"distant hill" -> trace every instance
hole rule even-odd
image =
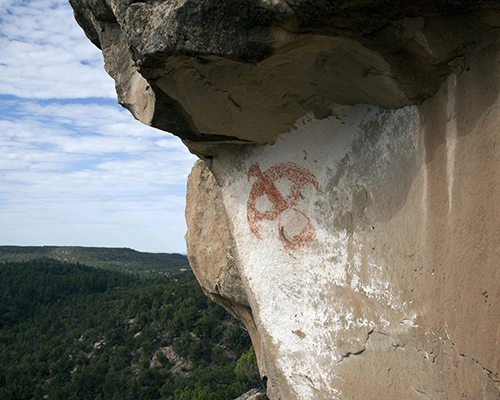
[[[153,253],[145,253],[126,248],[110,248],[67,246],[0,246],[0,262],[22,262],[43,259],[54,260],[62,262],[79,263],[94,267],[107,269],[120,270],[163,275],[181,271],[189,268],[187,257],[181,254]]]

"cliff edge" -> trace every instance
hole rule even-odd
[[[91,41],[103,51],[106,71],[115,79],[119,102],[143,123],[174,133],[200,158],[189,177],[186,213],[189,261],[205,293],[245,323],[254,344],[262,377],[267,379],[269,399],[498,399],[500,395],[500,177],[499,130],[500,1],[419,0],[394,2],[383,0],[243,0],[239,1],[149,0],[142,2],[107,0],[70,0],[77,20]]]

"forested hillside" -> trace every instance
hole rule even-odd
[[[247,334],[242,325],[204,295],[190,271],[167,277],[126,273],[49,260],[36,260],[27,262],[0,263],[0,399],[105,399],[232,400],[248,390],[261,384],[256,367],[255,357]]]
[[[187,256],[179,254],[155,253],[145,253],[125,248],[109,248],[66,246],[0,246],[0,262],[18,262],[43,259],[48,259],[67,262],[84,264],[90,266],[101,268],[133,271],[138,272],[147,272],[155,274],[167,274],[189,268]]]

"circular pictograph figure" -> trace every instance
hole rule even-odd
[[[277,221],[280,238],[286,248],[297,248],[313,240],[316,236],[315,230],[308,216],[297,208],[299,201],[302,197],[301,191],[311,184],[317,191],[319,186],[315,176],[305,168],[292,162],[276,164],[267,170],[262,172],[259,166],[254,164],[249,168],[248,177],[249,182],[253,182],[247,204],[247,218],[251,232],[259,239],[261,239],[259,231],[263,220]]]

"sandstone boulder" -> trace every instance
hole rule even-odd
[[[258,389],[253,389],[234,400],[268,400],[267,396],[259,391]]]
[[[384,1],[240,0],[236,2],[187,0],[165,1],[70,0],[77,20],[93,43],[102,48],[107,70],[115,80],[120,104],[129,109],[139,121],[179,135],[192,151],[204,157],[214,157],[219,146],[227,144],[269,143],[293,127],[297,120],[310,112],[320,119],[331,115],[330,104],[354,105],[362,102],[391,108],[418,104],[435,93],[450,73],[460,73],[468,68],[465,62],[467,48],[492,40],[500,20],[497,9],[499,1],[466,2],[462,1]]]
[[[269,399],[499,399],[500,391],[500,179],[499,129],[500,1],[446,1],[318,0],[162,1],[70,0],[76,17],[90,39],[103,50],[107,70],[116,81],[119,101],[142,122],[176,134],[200,158],[189,177],[186,214],[188,226],[187,240],[190,263],[205,293],[243,321],[254,343],[262,378],[267,379]]]

